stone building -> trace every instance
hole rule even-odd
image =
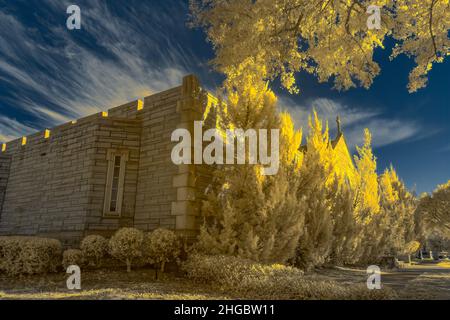
[[[210,178],[207,166],[176,165],[171,162],[171,151],[176,142],[171,142],[171,133],[178,128],[193,130],[193,121],[202,120],[205,111],[215,99],[201,88],[196,77],[191,75],[184,78],[181,86],[127,104],[3,144],[0,156],[0,235],[35,235],[61,239],[67,244],[76,243],[85,235],[94,233],[108,236],[120,227],[131,226],[144,230],[150,230],[160,227],[173,229],[188,236],[193,235],[198,228],[198,207]]]

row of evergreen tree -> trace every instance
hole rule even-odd
[[[325,126],[315,112],[309,118],[305,152],[299,151],[302,140],[302,130],[296,130],[289,113],[279,113],[275,94],[265,85],[248,77],[228,94],[226,106],[218,109],[219,126],[224,129],[234,127],[246,129],[280,128],[280,168],[276,176],[261,176],[261,167],[252,165],[226,165],[218,167],[214,175],[214,181],[202,206],[204,221],[196,248],[211,254],[233,255],[269,263],[289,263],[307,269],[327,264],[339,265],[376,263],[383,255],[397,255],[406,253],[416,237],[414,215],[416,200],[401,181],[392,167],[379,176],[376,171],[376,159],[372,152],[370,131],[365,131],[364,145],[357,148],[353,172],[338,172],[335,167],[336,154],[332,147],[327,125]]]

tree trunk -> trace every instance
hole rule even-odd
[[[127,269],[128,274],[130,271],[131,273],[131,260],[130,259],[126,259]]]
[[[412,254],[408,254],[408,260],[410,266],[412,264],[411,255]]]
[[[161,262],[161,272],[164,273],[165,267],[165,262],[163,262],[165,261]]]

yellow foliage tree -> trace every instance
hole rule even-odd
[[[398,194],[395,189],[394,187],[394,183],[398,183],[399,181],[398,177],[392,165],[390,169],[386,169],[382,175],[381,175],[379,180],[381,193],[382,198],[385,200],[386,204],[391,205],[395,203],[398,199]]]
[[[376,158],[372,152],[371,141],[371,134],[369,130],[365,128],[364,137],[364,143],[362,147],[357,147],[358,154],[355,158],[357,187],[356,187],[355,210],[358,216],[356,217],[359,219],[365,224],[369,223],[372,217],[379,212],[380,208],[379,202],[378,181],[378,176],[376,172]]]
[[[331,212],[332,208],[332,199],[330,183],[333,170],[332,167],[332,157],[333,153],[329,139],[328,126],[324,130],[323,125],[316,112],[314,112],[313,117],[309,117],[309,130],[306,147],[306,151],[301,169],[299,173],[298,196],[301,202],[301,206],[305,219],[305,230],[299,240],[295,263],[301,267],[307,269],[324,264],[327,260],[332,250],[333,228],[333,224]]]
[[[309,133],[307,141],[307,153],[313,154],[317,154],[317,156],[319,163],[327,174],[327,185],[330,185],[333,181],[334,177],[333,166],[333,160],[334,154],[332,149],[330,140],[329,133],[328,123],[326,123],[324,128],[322,120],[319,117],[315,109],[313,112],[313,116],[308,118]]]
[[[289,113],[285,112],[280,114],[280,145],[281,143],[280,152],[280,161],[285,164],[294,166],[296,171],[300,169],[303,159],[303,153],[298,150],[300,146],[302,141],[302,137],[303,133],[302,130],[296,130],[292,119]]]
[[[295,131],[292,120],[286,114],[279,117],[276,106],[278,100],[269,88],[250,75],[236,86],[227,90],[229,94],[226,102],[219,111],[221,129],[235,128],[250,129],[280,129],[281,133],[280,149],[281,158],[278,174],[271,176],[260,176],[260,165],[240,164],[219,166],[214,174],[214,183],[208,188],[207,199],[203,204],[202,211],[205,217],[196,248],[208,254],[221,254],[232,255],[264,262],[285,262],[294,256],[300,235],[303,231],[304,216],[301,212],[301,203],[297,198],[297,178],[294,173],[298,170],[301,158],[297,151],[301,141],[301,132]]]
[[[348,89],[359,85],[368,88],[380,71],[380,66],[373,60],[375,48],[384,48],[383,43],[388,36],[396,42],[390,58],[404,54],[414,58],[416,66],[410,74],[408,88],[411,93],[426,86],[427,76],[434,63],[441,63],[450,53],[450,41],[448,37],[450,26],[449,0],[361,0],[357,1],[323,0],[233,0],[229,1],[213,0],[191,0],[192,24],[206,28],[207,37],[212,43],[216,53],[213,63],[217,69],[225,74],[227,83],[235,83],[248,74],[255,74],[262,80],[270,80],[279,77],[283,86],[292,93],[299,93],[294,74],[302,70],[313,74],[322,82],[333,78],[337,89]],[[381,21],[378,29],[368,28],[368,20],[372,19],[367,11],[372,4],[380,7]]]
[[[378,246],[379,250],[383,253],[396,255],[404,253],[407,244],[415,239],[415,223],[414,214],[416,207],[416,202],[415,198],[407,189],[403,183],[399,178],[393,166],[388,169],[386,169],[379,179],[380,183],[380,201],[382,218],[380,220],[384,222],[381,226],[383,235],[384,235]]]
[[[421,224],[421,233],[426,233],[426,229],[433,229],[435,228],[445,235],[450,238],[450,213],[449,209],[450,205],[450,180],[446,183],[438,186],[431,195],[427,194],[421,198],[416,212],[417,218]]]

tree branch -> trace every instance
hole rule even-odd
[[[431,3],[430,10],[429,29],[433,45],[435,55],[438,59],[437,44],[436,46],[435,36],[433,32],[433,25],[432,27],[433,19],[433,10],[437,0],[432,0]]]

